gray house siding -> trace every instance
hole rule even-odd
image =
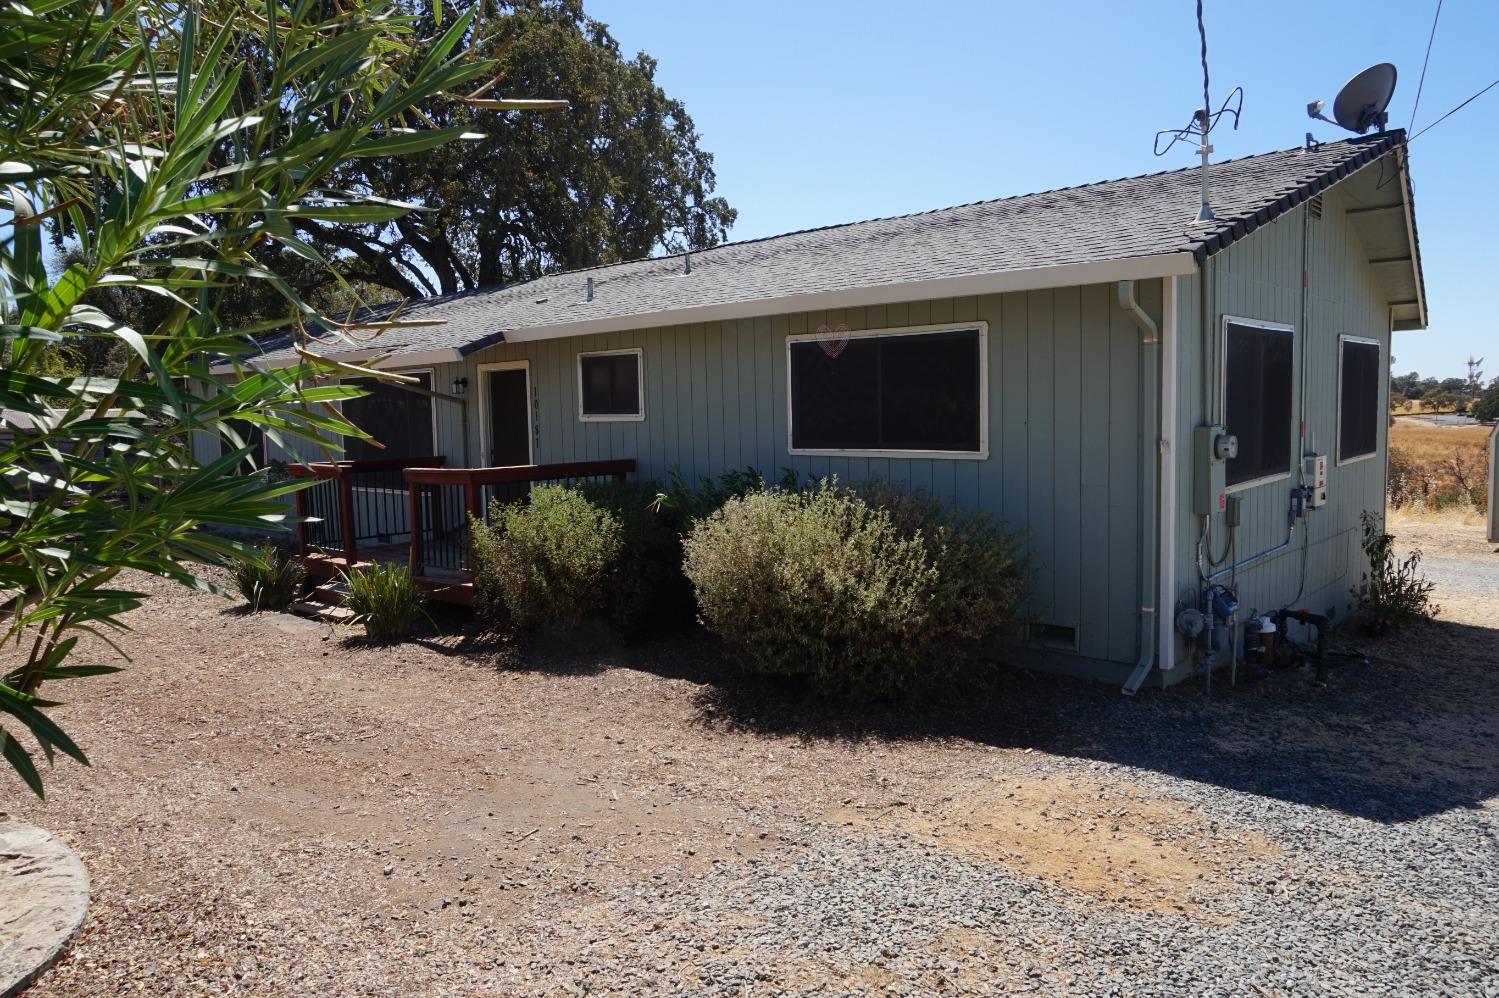
[[[546,339],[499,343],[453,363],[411,365],[432,372],[434,390],[450,394],[463,379],[462,401],[433,400],[438,452],[450,466],[487,466],[484,366],[526,362],[530,385],[532,461],[543,464],[633,457],[639,478],[665,480],[675,467],[689,481],[753,465],[773,480],[789,469],[800,479],[834,476],[845,482],[885,479],[991,513],[1025,535],[1033,560],[1032,618],[1076,630],[1076,652],[1037,651],[1037,659],[1055,668],[1122,682],[1140,655],[1141,608],[1155,606],[1159,593],[1141,593],[1141,563],[1155,556],[1142,521],[1158,522],[1157,507],[1141,508],[1142,462],[1156,460],[1155,441],[1141,438],[1141,384],[1142,332],[1116,302],[1116,284],[1105,283],[966,297],[953,297]],[[1244,614],[1294,604],[1345,618],[1360,570],[1359,513],[1383,508],[1388,428],[1380,418],[1375,455],[1347,465],[1337,463],[1339,336],[1376,339],[1386,364],[1379,402],[1387,404],[1391,313],[1368,256],[1389,256],[1389,247],[1363,247],[1347,214],[1349,191],[1339,186],[1323,193],[1319,218],[1303,204],[1215,254],[1195,274],[1137,282],[1136,299],[1175,344],[1176,417],[1172,426],[1171,601],[1196,606],[1204,585],[1197,566],[1202,520],[1191,511],[1194,427],[1220,421],[1222,319],[1227,316],[1285,324],[1295,328],[1292,434],[1304,420],[1307,442],[1329,458],[1327,504],[1299,524],[1287,548],[1220,579],[1236,586]],[[987,328],[987,457],[969,458],[792,455],[788,441],[787,339],[829,325],[869,331],[983,322]],[[643,353],[644,419],[598,422],[580,419],[577,357],[580,352],[639,348]],[[1295,466],[1290,477],[1241,489],[1242,517],[1230,561],[1242,561],[1286,542],[1290,494],[1301,478]],[[1176,669],[1153,678],[1171,683],[1191,674],[1190,648],[1173,635]],[[1222,552],[1227,534],[1217,515],[1203,551]]]
[[[1138,408],[1139,330],[1117,305],[1113,285],[1093,285],[1000,295],[923,301],[837,311],[803,313],[603,335],[496,345],[435,371],[439,391],[467,376],[468,463],[481,464],[480,370],[484,364],[528,361],[532,386],[534,460],[540,464],[633,456],[641,478],[664,479],[675,466],[690,480],[752,465],[772,479],[790,468],[799,478],[837,476],[841,481],[890,480],[998,516],[1027,535],[1035,563],[1032,611],[1037,620],[1076,628],[1078,655],[1062,657],[1080,671],[1120,677],[1137,655],[1140,537]],[[989,456],[983,459],[793,456],[788,445],[786,338],[828,325],[871,330],[979,321],[987,323]],[[578,418],[577,353],[635,347],[643,349],[645,420],[637,422],[583,422]],[[1148,312],[1161,315],[1161,281],[1142,283],[1138,295]],[[460,461],[462,437],[444,422],[442,450],[452,464]],[[439,410],[460,410],[452,403],[439,403]]]
[[[1210,305],[1207,330],[1203,328],[1200,296],[1203,279],[1199,274],[1177,279],[1179,410],[1176,456],[1179,515],[1176,532],[1177,599],[1196,606],[1201,588],[1197,559],[1201,520],[1190,511],[1193,465],[1192,428],[1218,421],[1222,323],[1225,315],[1294,325],[1296,377],[1305,389],[1293,396],[1293,435],[1298,420],[1305,420],[1307,445],[1328,456],[1328,503],[1299,525],[1288,549],[1235,573],[1233,580],[1243,610],[1264,612],[1290,604],[1347,618],[1351,589],[1361,573],[1360,513],[1367,509],[1383,515],[1388,421],[1380,418],[1375,456],[1342,466],[1337,463],[1339,336],[1350,335],[1379,340],[1387,376],[1390,343],[1388,307],[1376,287],[1367,254],[1346,217],[1346,196],[1336,188],[1325,195],[1320,219],[1304,205],[1212,258],[1205,267]],[[1235,562],[1275,547],[1286,539],[1290,492],[1300,479],[1294,470],[1290,478],[1243,489],[1242,521],[1235,540]],[[1221,515],[1215,517],[1209,543],[1218,555],[1227,539]],[[1187,648],[1178,640],[1177,677],[1186,672]],[[1381,415],[1388,409],[1388,377],[1381,378]],[[1302,268],[1307,272],[1306,316],[1302,317]]]

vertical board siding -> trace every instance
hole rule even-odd
[[[676,467],[687,481],[753,465],[772,481],[790,469],[801,480],[835,475],[842,481],[887,480],[994,514],[1025,535],[1033,558],[1034,596],[1030,610],[1041,620],[1078,629],[1080,656],[1129,664],[1137,656],[1139,512],[1137,494],[1141,453],[1137,437],[1139,336],[1132,320],[1117,307],[1112,284],[999,295],[910,302],[643,330],[558,340],[498,344],[477,352],[461,365],[441,365],[436,374],[440,391],[464,371],[470,379],[467,404],[440,421],[444,454],[452,464],[481,464],[478,366],[517,359],[530,361],[539,463],[619,457],[635,457],[641,478],[664,480]],[[842,323],[852,330],[885,328],[987,321],[989,458],[982,460],[790,455],[787,432],[787,337]],[[642,348],[646,418],[643,422],[583,423],[578,419],[576,355],[586,350]],[[1148,312],[1160,316],[1160,282],[1143,282],[1138,290]],[[460,420],[467,418],[470,456],[464,460]]]
[[[1236,586],[1243,613],[1271,611],[1290,604],[1346,618],[1360,570],[1359,517],[1364,510],[1383,511],[1387,446],[1388,378],[1381,385],[1378,448],[1373,458],[1341,466],[1336,464],[1339,337],[1347,334],[1379,340],[1387,370],[1390,342],[1387,308],[1367,262],[1367,255],[1346,216],[1346,196],[1334,189],[1323,196],[1323,217],[1310,219],[1304,206],[1265,226],[1209,262],[1206,292],[1211,305],[1205,330],[1201,310],[1203,280],[1197,275],[1178,279],[1179,420],[1176,428],[1180,515],[1176,527],[1178,600],[1195,606],[1202,586],[1197,560],[1201,520],[1191,513],[1191,482],[1196,455],[1192,452],[1192,428],[1217,419],[1218,389],[1215,381],[1204,382],[1204,364],[1215,380],[1220,370],[1221,321],[1227,315],[1286,323],[1296,327],[1293,435],[1305,420],[1305,449],[1328,455],[1328,503],[1298,525],[1289,549],[1219,581]],[[1242,490],[1242,524],[1236,532],[1234,560],[1241,560],[1281,544],[1286,538],[1291,491],[1301,480],[1295,467],[1290,478]],[[1222,553],[1227,538],[1220,517],[1215,517],[1209,541],[1215,555]],[[1304,322],[1301,311],[1304,226],[1306,238],[1307,302]],[[1303,445],[1298,435],[1291,452],[1299,459]],[[1178,644],[1179,661],[1189,650]]]

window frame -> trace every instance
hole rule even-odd
[[[1338,337],[1337,382],[1336,411],[1334,449],[1334,466],[1339,467],[1360,462],[1378,457],[1380,452],[1379,439],[1379,423],[1382,411],[1388,410],[1388,404],[1381,405],[1385,395],[1383,386],[1377,383],[1375,395],[1375,447],[1370,451],[1344,460],[1341,453],[1342,439],[1344,372],[1344,343],[1350,342],[1374,346],[1378,355],[1378,360],[1388,366],[1384,359],[1384,347],[1380,339],[1342,334]],[[1382,369],[1376,364],[1376,372]]]
[[[849,331],[838,333],[851,338],[883,338],[928,334],[955,333],[976,330],[979,338],[979,448],[974,451],[841,448],[799,448],[794,445],[795,414],[793,410],[793,366],[792,357],[794,344],[819,340],[825,334],[813,333],[788,334],[785,339],[786,379],[787,449],[791,456],[850,456],[880,458],[920,459],[986,460],[990,457],[989,438],[989,381],[988,322],[984,320],[969,321]]]
[[[577,352],[575,361],[578,396],[578,417],[580,422],[643,422],[646,418],[646,388],[643,355],[643,347],[605,349]],[[583,360],[588,357],[631,355],[635,355],[637,371],[637,413],[590,414],[585,411]]]
[[[391,368],[378,368],[382,372],[399,375],[427,374],[430,380],[429,391],[437,392],[436,370],[433,366],[401,369]],[[439,448],[439,436],[436,399],[429,397],[431,404],[431,427],[432,449],[429,456],[438,456],[443,453]],[[347,457],[349,440],[356,439],[344,433],[344,449],[338,460],[357,460]],[[338,380],[339,385],[356,380],[372,380],[366,377],[345,377]],[[339,412],[343,415],[343,408],[346,400],[340,400],[338,404]],[[378,458],[366,460],[380,460]]]
[[[489,442],[491,415],[487,374],[494,371],[519,370],[525,372],[526,386],[527,435],[529,464],[535,465],[538,449],[536,435],[536,398],[529,359],[482,363],[477,366],[479,409],[479,438],[478,467],[485,467],[485,456],[490,453]]]
[[[1232,433],[1235,429],[1226,426],[1228,339],[1229,325],[1235,325],[1274,331],[1289,332],[1291,336],[1292,378],[1297,382],[1301,358],[1297,354],[1298,332],[1294,324],[1223,314],[1220,325],[1218,423]],[[1298,459],[1296,442],[1299,435],[1299,421],[1297,407],[1299,392],[1293,389],[1291,396],[1290,426],[1291,438],[1288,450],[1288,466],[1285,471],[1227,486],[1225,492],[1231,494],[1290,479],[1295,474]]]

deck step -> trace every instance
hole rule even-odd
[[[332,623],[351,623],[355,616],[355,612],[343,606],[307,600],[292,604],[289,609],[292,613],[303,616]]]
[[[348,596],[348,586],[341,580],[332,580],[317,586],[307,593],[304,599],[292,605],[291,611],[300,615],[331,622],[341,623],[350,622],[355,615],[353,611],[344,606]]]
[[[306,601],[329,605],[340,605],[347,601],[349,594],[348,585],[340,579],[336,579],[319,584],[307,594]]]

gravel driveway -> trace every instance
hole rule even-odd
[[[160,595],[135,615],[127,672],[79,686],[59,718],[92,754],[94,769],[60,764],[41,807],[7,784],[14,812],[59,833],[81,853],[94,878],[94,906],[82,937],[34,995],[379,995],[654,994],[1499,995],[1499,641],[1499,604],[1467,600],[1470,612],[1364,648],[1373,664],[1339,666],[1323,689],[1294,674],[1204,700],[1199,686],[1125,699],[1111,688],[1015,673],[992,697],[898,712],[848,712],[802,704],[777,687],[740,679],[700,636],[588,656],[469,647],[455,638],[374,649],[297,618],[228,613],[220,600],[144,581]]]

